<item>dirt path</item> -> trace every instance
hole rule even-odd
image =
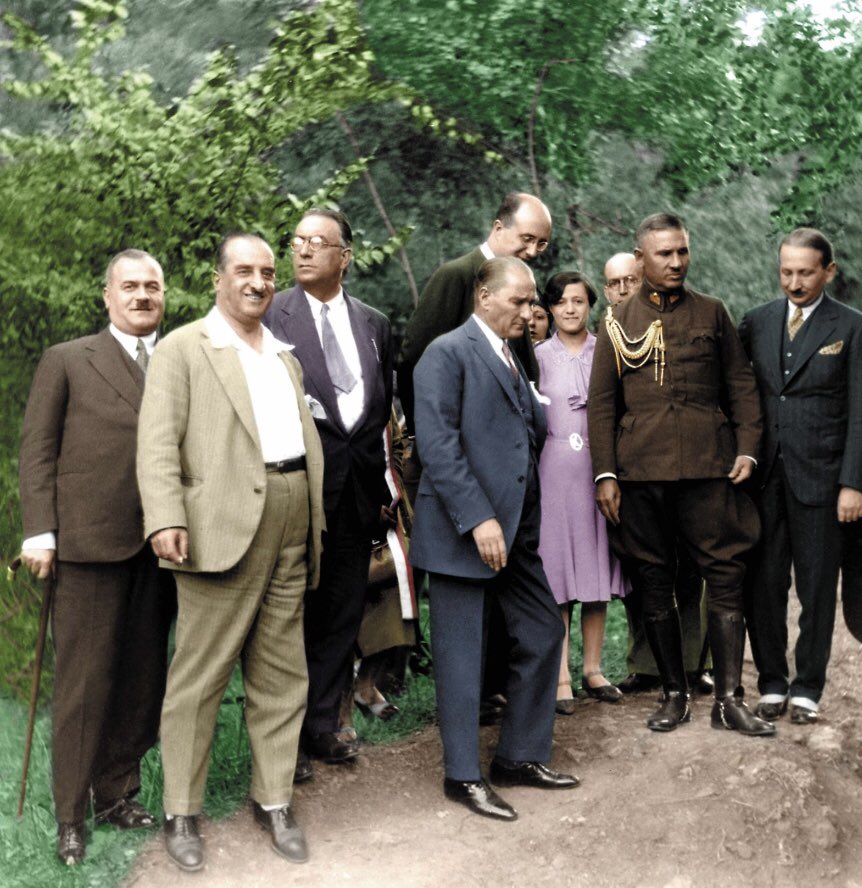
[[[160,834],[146,847],[124,888],[252,888],[288,885],[300,888],[514,888],[518,886],[613,888],[683,888],[754,886],[862,888],[862,649],[841,624],[836,627],[830,680],[817,727],[797,727],[782,719],[775,739],[748,738],[709,728],[709,700],[697,698],[693,723],[667,735],[651,733],[642,722],[654,706],[654,694],[626,698],[617,706],[584,701],[571,718],[557,718],[553,765],[580,775],[583,786],[566,793],[511,788],[502,794],[519,810],[520,819],[512,825],[479,818],[441,796],[442,758],[438,734],[434,728],[389,748],[370,748],[352,768],[318,765],[313,782],[297,788],[294,808],[310,842],[311,860],[300,867],[281,860],[267,848],[267,839],[245,809],[229,820],[203,823],[208,865],[200,874],[182,874],[166,859]],[[483,729],[483,747],[489,759],[496,729]],[[750,661],[746,662],[747,683],[754,688]]]

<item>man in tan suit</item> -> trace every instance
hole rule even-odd
[[[205,861],[196,821],[201,809],[218,706],[238,657],[242,661],[252,762],[251,798],[255,820],[271,833],[273,850],[295,863],[307,860],[307,846],[289,805],[307,685],[302,628],[302,602],[307,586],[317,586],[323,525],[322,496],[323,461],[319,438],[304,396],[299,364],[259,321],[275,294],[275,264],[271,248],[256,235],[232,234],[220,245],[215,276],[216,304],[206,317],[167,336],[154,354],[141,411],[138,468],[146,532],[157,555],[176,572],[179,605],[175,654],[171,664],[161,722],[166,846],[170,857],[182,870],[199,870]]]
[[[126,829],[153,826],[154,817],[134,799],[140,785],[140,759],[156,741],[167,665],[167,636],[173,608],[173,582],[145,544],[141,506],[135,481],[136,434],[146,366],[164,311],[163,271],[154,258],[141,250],[126,250],[114,256],[107,268],[103,295],[110,323],[101,332],[56,345],[46,350],[34,376],[22,431],[20,457],[20,484],[24,537],[21,559],[38,578],[56,577],[51,627],[56,657],[53,695],[52,788],[58,826],[57,853],[65,864],[76,864],[84,858],[86,840],[84,822],[92,791],[97,821]]]

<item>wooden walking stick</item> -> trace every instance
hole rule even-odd
[[[26,794],[26,788],[32,745],[37,704],[40,685],[45,643],[54,589],[54,575],[50,572],[43,582],[43,593],[34,661],[34,666],[22,770],[21,783],[17,816],[19,820],[23,817],[23,811]],[[12,580],[21,563],[20,556],[10,564],[7,571],[7,577]]]

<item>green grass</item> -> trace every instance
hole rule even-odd
[[[50,790],[50,722],[46,707],[41,708],[36,724],[25,811],[21,822],[16,819],[21,762],[26,725],[26,707],[19,699],[0,697],[0,840],[0,888],[107,888],[120,882],[132,866],[139,848],[154,832],[122,833],[109,826],[95,827],[90,817],[87,824],[89,838],[85,863],[75,867],[63,866],[54,854],[56,829]],[[250,781],[250,754],[241,703],[233,702],[242,696],[241,677],[237,668],[220,709],[204,807],[209,817],[220,818],[235,812],[246,800]],[[432,724],[436,707],[433,678],[409,675],[404,694],[394,698],[402,712],[388,723],[354,712],[354,724],[361,738],[369,744],[387,744]],[[625,676],[625,650],[627,633],[624,609],[619,601],[609,605],[603,661],[606,676],[614,682]],[[141,800],[153,813],[161,813],[162,791],[162,770],[158,749],[152,749],[143,761]],[[580,676],[581,656],[579,613],[577,606],[572,615],[571,674]],[[422,605],[423,632],[427,635],[427,604]]]

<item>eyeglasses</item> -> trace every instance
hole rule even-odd
[[[290,247],[293,252],[300,252],[306,243],[310,250],[315,253],[325,248],[336,248],[343,251],[351,248],[338,244],[328,243],[323,237],[317,235],[306,237],[295,235],[290,242]]]
[[[624,284],[629,288],[633,288],[638,282],[638,278],[629,274],[628,276],[608,280],[604,287],[610,290],[621,290]]]
[[[525,247],[529,247],[535,245],[536,252],[539,253],[544,252],[550,243],[545,239],[539,240],[535,236],[528,234],[520,234],[519,236]]]

